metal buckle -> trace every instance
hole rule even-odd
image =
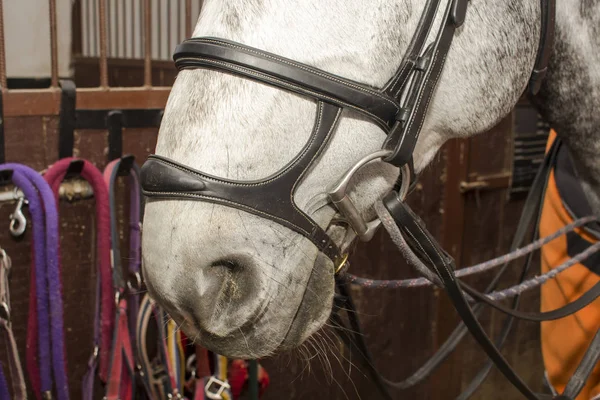
[[[229,390],[231,388],[229,383],[227,381],[223,381],[219,379],[212,375],[205,386],[205,392],[206,396],[210,399],[217,400],[223,400],[222,394],[225,390]],[[219,385],[217,391],[212,393],[211,389],[213,385]]]
[[[124,297],[124,291],[120,289],[116,289],[115,292],[115,303],[117,310],[119,307],[120,302]]]
[[[9,274],[12,267],[12,261],[11,259],[3,248],[0,248],[0,263],[3,269],[6,271],[7,275]]]
[[[129,278],[127,281],[127,288],[128,288],[130,292],[136,292],[131,294],[136,294],[141,291],[142,287],[142,281],[141,274],[138,272],[133,272],[129,274]]]
[[[192,378],[192,379],[196,378],[196,369],[197,371],[196,364],[196,354],[192,354],[186,361],[186,371],[190,373]]]
[[[17,202],[17,205],[13,213],[8,216],[11,220],[9,227],[11,233],[13,237],[19,237],[23,235],[26,229],[27,221],[25,216],[22,211],[23,204],[27,204],[25,197],[20,197]]]
[[[7,302],[6,301],[2,301],[2,303],[0,303],[0,318],[8,323],[10,323],[10,308]]]
[[[353,176],[363,167],[369,163],[376,160],[382,159],[393,153],[389,150],[380,150],[364,157],[345,173],[335,186],[327,193],[328,197],[341,214],[345,217],[348,223],[359,239],[364,242],[371,240],[380,224],[379,218],[369,222],[363,219],[352,201],[347,195],[347,188]],[[404,199],[408,192],[410,185],[410,169],[407,164],[400,169],[401,177],[401,186],[399,192],[400,197]],[[337,266],[340,270],[345,263],[345,259],[342,264]]]
[[[339,260],[336,264],[337,264],[334,269],[334,274],[337,275],[342,271],[347,264],[347,262],[349,257],[349,253],[344,253]]]

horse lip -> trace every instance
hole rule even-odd
[[[261,318],[266,314],[268,307],[271,302],[269,298],[269,301],[266,301],[261,304],[261,307],[257,308],[244,323],[236,329],[241,333],[248,332],[254,326],[255,322]],[[194,329],[201,333],[209,335],[217,338],[230,336],[228,335],[220,335],[202,326],[197,318],[191,318],[192,324]],[[190,320],[187,321],[190,322]]]

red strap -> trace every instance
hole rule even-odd
[[[197,345],[195,346],[196,360],[196,385],[194,393],[194,400],[205,400],[205,389],[206,379],[211,376],[210,362],[209,357],[209,353],[207,349],[201,346]]]
[[[205,380],[206,379],[197,377],[196,380],[196,385],[194,393],[194,400],[205,400],[204,390],[205,390],[204,386],[205,384]]]
[[[35,254],[32,241],[31,258],[32,260],[30,272],[30,282],[32,282],[30,286],[29,307],[27,328],[28,332],[26,340],[26,361],[29,378],[34,394],[38,400],[41,399],[41,387],[39,366],[38,359],[38,340],[37,335],[38,329],[37,308],[35,307],[37,296],[35,281]]]
[[[126,300],[122,299],[117,310],[117,318],[115,328],[114,346],[112,351],[107,386],[106,400],[132,400],[133,392],[133,382],[134,366],[135,366],[128,327],[127,308]]]
[[[208,350],[206,348],[196,345],[196,375],[198,378],[202,378],[211,376],[211,372],[209,358]]]
[[[242,392],[245,387],[249,377],[247,365],[246,361],[241,359],[234,359],[231,363],[229,370],[229,377],[228,379],[231,386],[231,392],[234,398],[239,398]]]

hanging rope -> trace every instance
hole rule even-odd
[[[343,279],[352,284],[368,288],[385,288],[389,289],[412,288],[439,285],[437,276],[431,277],[432,273],[414,254],[410,249],[388,211],[381,202],[375,203],[375,209],[384,227],[388,232],[393,241],[402,253],[410,265],[425,277],[397,280],[379,280],[363,278],[350,274],[344,274]],[[597,221],[595,215],[581,218],[549,235],[512,252],[482,263],[456,271],[456,276],[461,277],[474,275],[487,271],[534,252],[550,242],[589,223]],[[569,260],[548,272],[525,281],[517,285],[498,291],[492,292],[486,296],[491,300],[501,300],[519,295],[524,292],[540,286],[552,279],[562,272],[586,259],[600,250],[600,244],[594,244]]]

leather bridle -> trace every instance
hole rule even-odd
[[[214,38],[192,38],[177,47],[174,57],[178,69],[209,68],[231,73],[297,93],[316,100],[318,104],[316,121],[310,139],[297,157],[277,173],[265,179],[249,182],[239,182],[215,177],[192,169],[164,157],[154,155],[143,165],[141,178],[145,196],[149,197],[195,199],[223,204],[241,209],[275,221],[307,237],[338,266],[344,258],[339,248],[321,227],[309,216],[298,208],[294,202],[294,196],[297,185],[322,152],[331,137],[343,109],[358,111],[370,119],[388,134],[380,159],[402,168],[409,162],[439,76],[456,29],[464,20],[468,0],[456,0],[449,2],[444,15],[444,22],[433,43],[426,47],[426,42],[441,0],[428,0],[415,34],[397,72],[384,88],[376,89],[270,53],[226,40]],[[344,215],[352,225],[357,225],[358,214],[348,199],[341,204],[342,211],[351,210],[351,215]],[[400,99],[404,96],[408,99],[403,103]]]
[[[359,237],[364,240],[369,240],[377,224],[364,222],[345,192],[345,184],[362,165],[378,158],[402,169],[400,180],[407,188],[412,155],[456,30],[465,20],[468,0],[449,0],[444,13],[443,21],[431,44],[426,43],[442,0],[428,0],[407,51],[397,71],[383,88],[375,88],[334,75],[307,65],[241,44],[218,38],[192,38],[179,45],[174,54],[175,63],[179,70],[205,68],[227,72],[300,94],[317,101],[317,117],[309,140],[298,156],[281,170],[266,179],[240,182],[209,175],[158,155],[151,155],[142,168],[141,177],[144,194],[149,197],[199,200],[228,205],[273,220],[305,236],[313,242],[317,248],[332,260],[338,271],[342,266],[345,255],[321,227],[294,203],[294,194],[299,182],[321,154],[333,134],[343,108],[360,112],[386,132],[387,137],[382,150],[361,160],[338,184],[329,197]],[[540,77],[545,73],[553,40],[551,25],[544,22],[540,51],[530,84],[530,91],[538,90]],[[553,0],[544,2],[544,21],[553,21]]]
[[[425,230],[419,219],[403,202],[410,185],[412,174],[412,155],[456,31],[465,21],[469,0],[448,0],[445,9],[441,10],[442,0],[427,0],[418,25],[400,65],[393,77],[380,89],[352,81],[286,58],[241,44],[218,38],[202,37],[189,39],[178,46],[173,57],[179,70],[203,68],[229,73],[302,95],[317,101],[317,115],[313,130],[307,143],[298,155],[280,171],[262,180],[236,181],[220,178],[193,169],[162,156],[151,155],[140,171],[144,195],[153,198],[198,200],[230,206],[272,220],[305,236],[325,255],[333,261],[335,274],[342,271],[347,259],[346,245],[338,246],[325,230],[295,204],[294,197],[298,184],[321,154],[329,141],[344,109],[360,112],[388,134],[381,150],[365,157],[352,167],[326,195],[360,240],[369,240],[379,223],[364,221],[346,193],[349,181],[360,168],[377,159],[400,168],[399,184],[384,198],[384,205],[404,232],[415,237],[411,244],[423,259],[428,259],[434,273],[444,285],[469,329],[506,376],[528,398],[536,398],[508,365],[484,333],[463,297],[462,290],[470,290],[466,285],[456,285],[451,259]],[[530,94],[536,94],[545,75],[554,41],[555,0],[541,0],[542,17],[541,36],[538,54],[528,89]],[[438,31],[432,34],[435,18],[439,11],[444,13]]]

